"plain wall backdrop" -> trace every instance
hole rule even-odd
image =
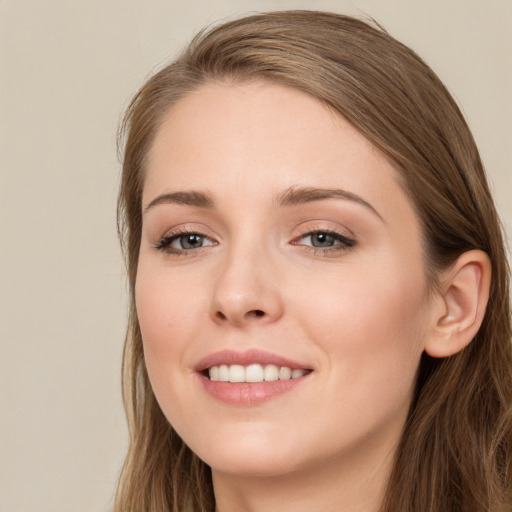
[[[127,437],[120,391],[120,366],[126,316],[126,291],[124,271],[116,237],[115,208],[119,171],[114,140],[119,117],[132,94],[150,73],[172,57],[202,26],[256,11],[297,8],[326,10],[374,17],[396,37],[417,51],[440,76],[462,107],[479,146],[509,239],[512,233],[512,32],[512,0],[353,0],[228,0],[164,1],[124,0],[54,1],[0,0],[0,188],[1,228],[0,269],[0,512],[108,512],[126,446]]]

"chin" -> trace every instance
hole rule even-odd
[[[242,477],[276,477],[291,473],[298,469],[296,462],[292,457],[277,456],[273,453],[264,453],[244,455],[240,454],[213,454],[203,460],[211,467],[213,471],[226,474],[231,474]]]
[[[302,453],[301,450],[292,449],[293,442],[288,444],[282,437],[288,437],[287,442],[291,436],[280,436],[264,435],[264,430],[260,428],[252,432],[247,429],[234,435],[226,434],[222,435],[218,433],[205,436],[200,442],[188,444],[190,448],[207,464],[215,471],[242,476],[268,477],[281,475],[293,471],[298,465],[297,455]]]

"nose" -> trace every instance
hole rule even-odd
[[[279,283],[276,270],[268,254],[258,250],[234,250],[222,264],[215,285],[211,305],[211,316],[214,321],[219,324],[241,327],[247,326],[255,323],[263,325],[277,321],[283,314],[284,308],[282,297],[279,291]]]

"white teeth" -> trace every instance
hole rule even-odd
[[[275,381],[279,379],[279,369],[276,365],[270,364],[265,366],[264,373],[264,380],[267,381]]]
[[[287,380],[291,378],[291,369],[287,367],[281,367],[279,373],[279,380]]]
[[[219,379],[219,367],[217,366],[213,366],[215,367],[210,368],[209,377],[210,375],[210,380],[214,381],[218,381]]]
[[[248,366],[245,370],[245,382],[262,382],[264,379],[264,370],[262,366],[258,364],[253,364]]]
[[[292,369],[288,367],[279,367],[273,364],[264,365],[256,364],[251,364],[246,366],[236,365],[225,365],[213,366],[209,368],[209,374],[210,380],[215,381],[239,383],[247,382],[254,383],[269,381],[286,380],[298,378],[310,372],[304,369]]]
[[[229,366],[225,365],[220,365],[219,369],[218,380],[226,382],[229,381]]]
[[[230,365],[229,370],[229,382],[244,382],[246,381],[245,370],[243,366],[241,365]]]

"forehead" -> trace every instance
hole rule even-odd
[[[253,200],[277,195],[287,188],[298,186],[308,187],[341,188],[364,197],[371,203],[393,211],[398,204],[412,215],[412,208],[399,183],[398,174],[392,163],[347,121],[315,98],[295,89],[262,81],[238,84],[226,83],[214,83],[203,85],[179,101],[167,112],[157,133],[149,154],[144,190],[144,202],[163,192],[197,189],[213,193],[218,196],[232,199],[235,194],[243,207],[249,196]]]
[[[237,167],[239,175],[258,174],[257,170],[272,166],[274,177],[283,176],[292,168],[295,173],[309,170],[320,181],[326,178],[318,169],[320,163],[333,169],[349,171],[350,160],[379,160],[389,174],[396,175],[394,167],[376,148],[343,118],[311,96],[295,89],[262,81],[238,84],[216,83],[203,85],[180,100],[166,113],[149,153],[147,171],[152,175],[161,170],[172,171],[176,179],[180,178],[178,170],[188,168],[187,177],[191,179],[196,173],[189,174],[192,166],[205,179],[217,170],[225,177],[229,167]],[[360,163],[359,175],[364,166]],[[222,169],[214,169],[217,163]]]

